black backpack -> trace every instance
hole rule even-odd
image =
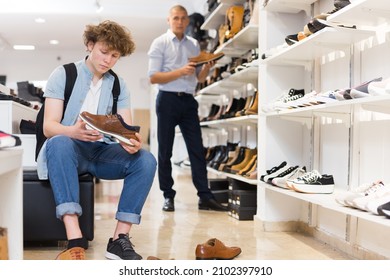
[[[65,68],[66,76],[66,82],[64,92],[64,100],[63,113],[62,118],[64,117],[65,111],[75,83],[77,76],[77,69],[74,63],[70,63],[62,66]],[[37,160],[40,151],[43,145],[47,138],[45,136],[43,132],[43,128],[44,112],[45,100],[43,103],[37,115],[36,120],[35,129],[36,137],[36,141],[35,160]],[[115,77],[114,83],[112,91],[113,97],[113,103],[112,114],[117,114],[117,103],[120,92],[120,86],[118,77],[114,71],[110,70],[109,69],[109,73]]]

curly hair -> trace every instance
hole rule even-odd
[[[102,42],[106,43],[109,48],[120,52],[121,56],[127,56],[133,53],[135,49],[135,44],[133,40],[130,31],[126,27],[122,26],[115,22],[108,20],[106,20],[97,25],[87,25],[83,35],[84,43],[87,46],[90,41],[94,43],[98,42]]]

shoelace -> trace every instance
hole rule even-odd
[[[319,178],[321,178],[321,174],[319,174],[319,172],[315,170],[313,170],[313,171],[305,173],[305,174],[298,178],[297,179],[297,180],[307,182],[305,183],[310,183],[315,181]]]
[[[283,177],[291,173],[299,167],[297,166],[292,166],[290,167],[286,170],[279,174],[278,177]]]
[[[284,102],[288,102],[297,100],[298,99],[303,97],[303,96],[302,94],[298,94],[296,95],[291,96],[287,98],[286,98]]]
[[[124,235],[126,236],[120,238],[117,240],[121,247],[122,247],[123,251],[134,251],[133,247],[135,246],[131,243],[131,242],[128,236]]]
[[[378,191],[378,189],[384,186],[383,182],[379,181],[380,182],[374,182],[371,187],[370,187],[364,192],[364,196],[367,196]]]

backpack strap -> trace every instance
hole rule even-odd
[[[115,80],[114,81],[112,92],[113,96],[113,102],[112,113],[113,115],[117,113],[117,104],[120,92],[120,88],[119,79],[116,73],[111,69],[110,68],[109,73],[114,76]]]
[[[71,95],[73,90],[74,86],[77,76],[77,71],[76,67],[74,63],[67,63],[69,64],[64,64],[63,67],[65,68],[66,76],[66,82],[64,92],[64,101],[63,112],[62,119],[64,116],[64,114]]]
[[[65,68],[66,76],[66,81],[64,91],[64,102],[62,118],[63,119],[65,111],[73,89],[77,76],[77,71],[76,67],[74,63],[69,63],[62,66]],[[37,115],[36,120],[36,126],[35,130],[36,134],[36,143],[35,156],[35,160],[37,160],[40,151],[43,145],[47,138],[45,136],[43,132],[44,113],[45,103],[44,99],[42,105]]]

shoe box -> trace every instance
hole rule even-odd
[[[0,227],[0,260],[8,260],[9,256],[8,255],[8,242],[7,233],[7,229],[5,228]]]
[[[208,180],[209,182],[209,187],[211,191],[214,195],[217,202],[222,203],[228,203],[229,191],[229,181],[226,179],[213,178]]]
[[[228,214],[234,218],[241,220],[252,220],[257,211],[257,187],[251,184],[242,181],[231,179],[229,181],[228,210]]]
[[[237,205],[243,207],[257,207],[257,191],[255,190],[230,190],[229,193],[228,203],[230,204]]]
[[[229,190],[256,190],[257,188],[257,186],[252,184],[247,183],[243,181],[237,180],[233,178],[229,178]]]
[[[238,220],[253,220],[255,213],[256,215],[257,207],[242,207],[239,205],[237,205],[229,204],[229,208],[228,212],[229,216],[230,216]]]

